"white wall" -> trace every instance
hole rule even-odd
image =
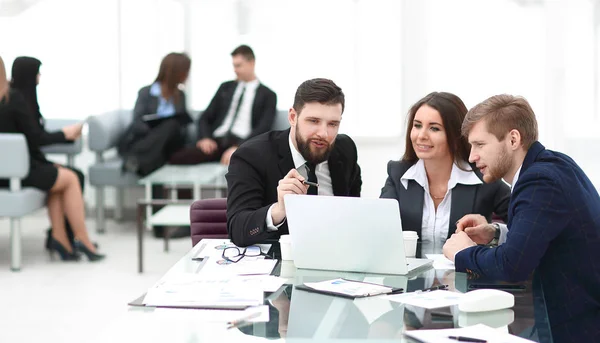
[[[40,0],[23,11],[3,11],[0,15],[0,32],[11,32],[0,36],[1,55],[9,66],[17,55],[32,55],[42,60],[42,80],[38,92],[42,112],[49,118],[79,118],[120,107],[133,108],[138,89],[155,79],[160,60],[167,52],[187,50],[193,60],[189,88],[189,108],[204,109],[221,81],[234,77],[229,54],[237,44],[249,44],[256,50],[258,78],[277,92],[279,109],[290,108],[296,87],[305,79],[320,76],[333,78],[347,94],[347,106],[341,130],[368,147],[369,154],[379,150],[374,167],[363,167],[372,180],[366,182],[366,195],[376,194],[386,160],[400,157],[406,110],[419,98],[432,91],[448,91],[458,94],[469,107],[492,95],[505,92],[525,96],[531,103],[538,117],[541,141],[547,146],[573,155],[596,184],[600,185],[600,162],[595,158],[600,151],[600,136],[595,129],[600,123],[600,114],[596,110],[598,77],[594,69],[598,59],[594,1],[587,0],[518,1],[514,0],[479,1],[475,0],[305,0]],[[85,169],[92,156],[84,153],[77,162]],[[86,199],[92,204],[93,197],[90,191]]]

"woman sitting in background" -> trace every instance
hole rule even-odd
[[[444,242],[456,231],[456,222],[464,216],[473,213],[483,215],[490,223],[492,212],[499,216],[506,222],[510,192],[510,188],[501,180],[487,185],[481,181],[481,177],[468,162],[469,146],[465,137],[461,136],[461,126],[467,112],[467,108],[459,97],[451,93],[435,92],[428,95],[413,105],[408,114],[405,152],[401,161],[389,161],[387,169],[389,175],[379,197],[397,199],[399,203],[403,231],[416,231],[421,242],[422,253],[441,253]],[[499,240],[505,239],[506,227],[496,228],[503,233]]]
[[[37,96],[37,88],[40,78],[40,69],[41,63],[37,58],[23,56],[15,59],[12,66],[11,89],[20,93],[25,102],[27,110],[36,120],[37,128],[32,128],[38,136],[39,145],[42,146],[60,143],[69,143],[79,138],[82,130],[82,122],[64,127],[61,131],[49,132],[45,130],[45,121],[40,111]],[[77,175],[82,192],[83,194],[84,186],[84,174],[79,170],[75,168],[67,166],[62,166],[71,170]],[[71,244],[74,244],[74,235],[70,224],[67,218],[65,218],[65,223],[67,235]],[[49,251],[51,242],[51,227],[47,232],[47,237],[45,246]]]
[[[23,97],[20,93],[9,88],[4,63],[0,57],[0,132],[7,133],[22,133],[26,137],[30,158],[28,175],[22,180],[22,187],[33,187],[48,192],[47,205],[52,227],[52,236],[50,242],[51,251],[59,252],[62,260],[77,260],[81,257],[78,252],[84,253],[90,261],[102,260],[105,256],[96,253],[96,248],[90,240],[87,231],[84,220],[84,210],[83,199],[77,175],[71,170],[55,164],[45,159],[44,155],[40,150],[40,140],[41,134],[38,121],[29,111]],[[69,241],[65,226],[65,214],[71,224],[75,239],[73,245]],[[0,180],[0,186],[8,187],[8,180]]]
[[[159,71],[154,83],[139,90],[138,97],[135,105],[133,122],[119,143],[118,151],[124,158],[123,169],[145,176],[164,165],[172,154],[185,144],[186,134],[186,126],[192,121],[187,111],[185,93],[178,87],[187,80],[191,65],[191,59],[184,53],[171,53],[163,58]]]

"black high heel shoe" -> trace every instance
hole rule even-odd
[[[51,232],[52,232],[52,228],[48,228],[50,229],[47,229],[47,236],[45,241],[45,245],[44,245],[46,250],[51,251],[51,241],[52,237]],[[95,248],[98,249],[99,247],[99,246],[97,242],[92,242]]]
[[[105,258],[105,255],[95,253],[89,250],[84,244],[77,240],[75,240],[74,244],[74,248],[75,250],[84,254],[87,256],[88,260],[92,262],[101,260]]]
[[[50,241],[49,247],[49,251],[52,258],[54,252],[58,252],[59,255],[62,261],[79,261],[81,257],[74,249],[72,253],[67,250],[62,244],[53,238],[51,238]]]

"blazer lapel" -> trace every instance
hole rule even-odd
[[[328,165],[331,177],[333,194],[336,196],[347,196],[349,192],[348,191],[349,175],[346,175],[346,171],[344,167],[344,163],[334,144],[334,148],[332,151],[328,160]]]
[[[261,99],[264,95],[263,89],[263,85],[259,84],[256,90],[253,101],[252,107],[252,111],[251,115],[252,117],[252,121],[253,125],[255,123],[257,119],[256,120],[257,115],[260,115],[261,111],[259,104],[263,104]]]
[[[448,231],[448,239],[456,230],[456,222],[466,214],[473,213],[475,199],[478,187],[473,185],[469,185],[457,184],[452,191],[452,195],[451,208]]]
[[[148,104],[148,108],[150,111],[150,113],[156,113],[158,109],[158,97],[156,96],[150,96],[149,99]]]
[[[398,186],[400,192],[405,194],[399,195],[399,202],[403,231],[416,231],[420,238],[421,235],[424,200],[424,190],[415,180],[408,180],[408,189],[404,189],[402,185]]]
[[[289,171],[295,167],[294,164],[289,145],[289,139],[290,129],[288,129],[279,133],[279,137],[276,140],[278,148],[279,159],[278,166],[281,173],[282,177],[286,175]]]

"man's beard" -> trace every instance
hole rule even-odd
[[[488,166],[488,173],[489,171],[488,180],[483,179],[487,183],[491,183],[496,181],[506,176],[506,174],[510,171],[511,167],[511,158],[508,153],[508,149],[504,146],[495,161],[493,168],[489,168],[493,166]]]
[[[306,140],[301,136],[296,125],[296,142],[300,153],[307,162],[315,164],[315,165],[328,160],[330,154],[333,147],[333,143],[331,144],[323,140],[312,139]],[[311,145],[310,143],[314,140],[328,144],[324,151],[314,152],[311,149]]]

